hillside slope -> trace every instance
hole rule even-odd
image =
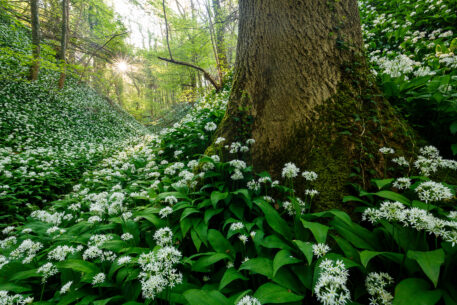
[[[17,214],[25,204],[40,205],[44,202],[54,199],[60,194],[68,192],[69,188],[80,177],[82,173],[118,148],[124,146],[119,143],[147,132],[145,128],[132,117],[116,105],[111,104],[93,90],[69,76],[64,90],[57,90],[58,72],[43,67],[40,79],[33,83],[26,80],[24,74],[26,70],[15,56],[27,56],[29,49],[26,30],[3,14],[0,19],[0,67],[4,68],[0,74],[0,200],[4,207],[0,215]],[[25,34],[19,38],[18,33]]]

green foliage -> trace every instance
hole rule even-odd
[[[358,2],[360,7],[366,47],[368,53],[380,86],[391,103],[398,108],[409,121],[426,139],[439,148],[449,156],[457,153],[457,139],[453,127],[457,121],[457,72],[457,59],[456,54],[457,33],[455,29],[457,3],[453,1],[378,1],[364,0]]]
[[[343,199],[342,204],[354,206],[354,216],[336,209],[312,214],[310,208],[314,197],[327,190],[308,190],[304,199],[296,197],[292,181],[300,171],[290,164],[285,186],[271,179],[267,173],[256,174],[246,163],[253,141],[243,132],[239,142],[230,143],[214,138],[215,130],[223,117],[229,94],[228,88],[217,94],[213,92],[198,101],[181,121],[157,134],[144,135],[144,129],[127,115],[70,77],[66,88],[58,93],[53,86],[57,76],[50,71],[43,79],[32,84],[19,81],[0,80],[1,128],[0,198],[12,212],[19,210],[28,216],[12,225],[3,225],[0,243],[0,295],[6,304],[29,303],[31,297],[38,304],[181,304],[185,305],[218,304],[311,304],[320,303],[338,304],[333,297],[341,297],[340,304],[457,304],[456,285],[457,225],[455,173],[457,162],[440,157],[435,147],[425,147],[413,164],[399,157],[390,160],[388,154],[393,151],[385,148],[381,150],[386,161],[385,176],[373,181],[373,187],[365,190],[354,184],[355,193]],[[238,117],[240,126],[250,125],[250,118]],[[40,205],[30,213],[23,208],[28,203]],[[212,156],[203,155],[209,143],[213,145]],[[308,173],[307,180],[321,179]],[[77,178],[80,182],[69,190]]]

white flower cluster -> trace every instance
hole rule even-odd
[[[394,187],[400,190],[404,190],[409,189],[409,188],[411,185],[411,179],[406,177],[401,177],[403,178],[398,178],[394,181],[393,186]]]
[[[138,275],[141,282],[142,291],[144,299],[154,299],[155,296],[160,293],[168,287],[172,288],[176,285],[182,283],[182,274],[172,267],[181,261],[181,253],[175,248],[170,245],[172,240],[171,230],[165,234],[163,230],[157,237],[161,242],[169,241],[169,244],[163,243],[163,247],[155,251],[141,254],[137,262],[141,265],[142,272]]]
[[[170,207],[166,207],[162,208],[159,212],[159,216],[160,214],[161,218],[165,218],[169,215],[173,213],[173,209]]]
[[[453,160],[443,159],[439,154],[439,150],[432,146],[427,146],[420,149],[420,155],[414,164],[415,167],[420,171],[423,176],[429,176],[434,173],[438,171],[439,168],[446,168],[452,170],[457,170],[457,161]]]
[[[26,264],[30,263],[37,254],[38,252],[43,246],[40,242],[35,242],[29,239],[27,239],[22,242],[19,246],[19,247],[14,250],[10,253],[10,258],[15,259],[19,259],[23,256],[22,264]]]
[[[244,224],[241,222],[235,222],[237,223],[233,223],[230,225],[230,229],[229,230],[233,231],[242,230],[244,228]]]
[[[182,169],[186,166],[184,164],[180,162],[176,162],[169,166],[164,170],[164,173],[167,175],[174,175],[177,173],[175,172]]]
[[[207,131],[211,132],[217,129],[217,125],[213,122],[210,122],[206,124],[204,128]]]
[[[393,296],[384,288],[394,283],[393,278],[389,274],[385,273],[379,273],[373,272],[369,273],[366,279],[365,284],[368,292],[371,296],[369,305],[391,305],[393,300]]]
[[[58,246],[52,250],[48,253],[48,259],[58,261],[64,261],[67,257],[68,254],[73,254],[81,251],[83,247],[82,246],[74,247],[65,245],[63,246]]]
[[[154,235],[154,239],[157,243],[159,245],[163,247],[167,245],[172,243],[172,239],[173,235],[171,229],[167,227],[165,227],[156,231]]]
[[[99,273],[95,275],[92,280],[92,285],[94,285],[94,286],[105,282],[106,278],[106,275],[103,273]]]
[[[348,278],[348,271],[345,267],[343,262],[339,260],[335,262],[325,258],[320,264],[321,272],[318,280],[314,288],[314,291],[318,300],[324,305],[343,305],[350,301],[350,293],[346,285]]]
[[[302,174],[302,176],[306,179],[304,180],[311,181],[315,181],[318,177],[317,173],[316,173],[313,171],[304,171]]]
[[[383,73],[388,74],[392,77],[399,77],[406,74],[413,72],[415,67],[420,66],[420,62],[416,62],[409,57],[403,54],[398,54],[395,58],[391,60],[387,58],[373,57],[372,60],[377,60],[378,65],[383,71]]]
[[[73,281],[70,281],[68,282],[64,285],[61,287],[60,293],[61,295],[66,294],[69,290],[70,292],[70,288],[73,283]]]
[[[437,237],[440,237],[446,241],[452,243],[453,247],[457,242],[457,221],[453,220],[444,220],[435,216],[429,212],[415,207],[411,208],[406,208],[402,203],[385,201],[381,204],[379,208],[367,208],[362,215],[362,220],[371,222],[372,223],[376,223],[383,219],[391,222],[394,221],[399,223],[404,226],[413,228],[419,231],[424,231],[433,234]],[[451,212],[449,215],[451,219],[453,215]]]
[[[246,295],[248,296],[244,296],[236,305],[262,305],[259,300],[253,297]]]
[[[284,178],[291,179],[297,177],[298,174],[300,170],[299,169],[294,163],[293,163],[290,162],[285,164],[282,170],[282,177]]]
[[[236,169],[237,169],[241,170],[246,168],[246,163],[244,161],[240,160],[233,160],[228,163],[235,168]]]
[[[173,205],[178,202],[178,199],[174,196],[170,195],[172,196],[169,196],[165,197],[164,202],[172,206]]]
[[[282,203],[283,207],[288,213],[291,216],[296,215],[296,208],[293,203],[289,201],[286,201]],[[304,214],[306,211],[307,206],[306,202],[305,202],[298,197],[294,197],[296,198],[292,199],[296,204],[298,209],[300,210],[301,214]]]
[[[0,256],[0,271],[3,267],[3,266],[7,265],[9,262],[9,261],[5,256],[1,255]]]
[[[58,269],[52,263],[48,262],[39,268],[37,271],[40,274],[42,274],[42,283],[45,283],[49,277],[50,277],[58,273]]]
[[[436,202],[448,199],[452,199],[453,195],[450,189],[442,184],[432,181],[427,181],[420,184],[415,190],[421,200],[427,203]]]
[[[130,233],[125,233],[121,235],[121,239],[124,241],[128,241],[133,239],[135,237]]]
[[[319,244],[313,244],[312,246],[314,257],[315,255],[318,259],[319,258],[326,255],[331,249],[327,244],[321,243],[317,243]]]
[[[392,148],[386,147],[382,147],[379,149],[379,153],[380,152],[383,154],[394,154],[395,152],[396,151]]]
[[[18,294],[14,295],[8,295],[8,291],[0,291],[0,305],[19,305],[32,304],[34,300],[32,297],[29,297],[25,298],[21,295]]]
[[[123,257],[119,257],[117,262],[119,265],[123,265],[131,262],[132,260],[133,259],[129,256],[121,256]]]

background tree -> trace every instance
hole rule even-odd
[[[31,7],[30,5],[31,13],[31,17],[32,39],[32,51],[33,59],[30,72],[30,78],[33,82],[38,79],[39,70],[40,66],[40,33],[39,10],[39,0],[31,0]]]
[[[367,164],[378,171],[382,171],[382,158],[378,152],[379,147],[386,145],[399,149],[410,148],[412,144],[411,133],[389,104],[381,96],[370,76],[362,51],[362,39],[357,0],[325,1],[317,0],[301,1],[248,0],[239,0],[240,21],[234,82],[226,116],[221,124],[217,135],[232,141],[244,140],[252,136],[256,141],[252,151],[252,162],[257,171],[267,170],[278,178],[285,163],[293,162],[303,169],[315,170],[319,175],[317,189],[321,191],[319,209],[329,209],[339,202],[352,167],[357,167],[360,172],[360,182],[367,182],[370,175],[365,170]],[[304,178],[297,183],[303,184]]]
[[[66,74],[65,69],[66,71],[66,52],[68,41],[68,31],[69,9],[69,0],[62,0],[62,13],[61,36],[60,59],[62,62],[62,67],[63,71],[61,73],[58,84],[59,88],[63,88],[65,80]]]

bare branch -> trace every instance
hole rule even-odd
[[[193,64],[188,63],[174,60],[175,59],[171,59],[160,57],[158,57],[158,59],[171,63],[175,64],[189,67],[197,70],[203,73],[204,77],[215,87],[216,91],[218,91],[222,88],[221,87],[206,70]]]

